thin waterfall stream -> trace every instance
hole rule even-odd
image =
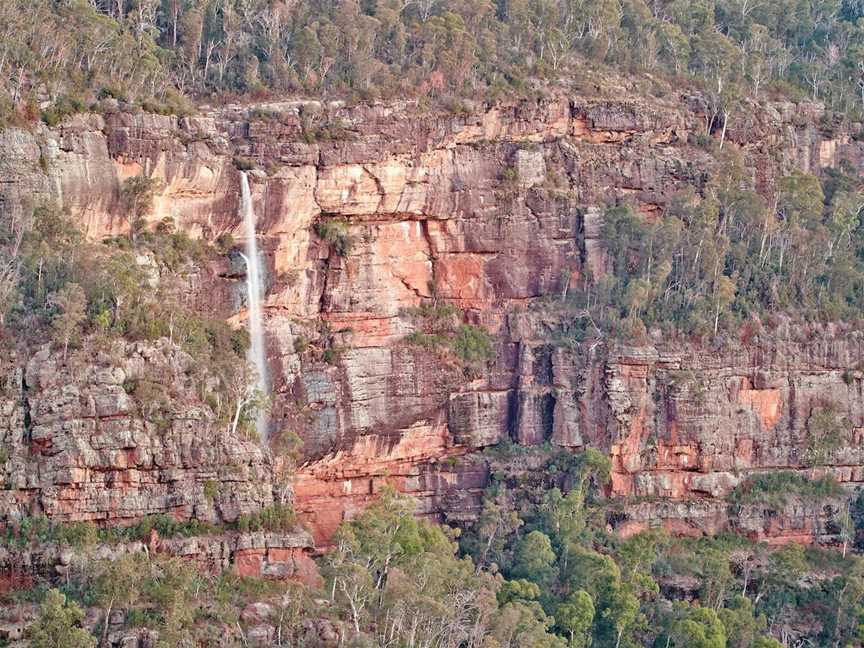
[[[264,275],[256,237],[256,220],[248,178],[246,172],[241,172],[241,215],[244,223],[245,245],[245,254],[241,254],[246,264],[247,300],[247,313],[250,342],[248,357],[256,372],[256,387],[266,399],[269,395],[269,384],[265,345],[262,308],[264,293]],[[256,428],[261,441],[266,441],[268,429],[268,417],[263,408],[256,418]]]

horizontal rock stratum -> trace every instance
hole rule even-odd
[[[724,498],[749,475],[785,469],[813,477],[830,473],[845,485],[864,481],[860,438],[864,429],[861,334],[839,325],[804,328],[782,320],[775,327],[712,347],[685,340],[558,345],[553,336],[565,316],[555,302],[580,277],[602,277],[608,264],[599,238],[605,206],[626,200],[646,219],[656,219],[676,192],[689,187],[700,192],[715,162],[695,141],[705,128],[695,99],[684,94],[650,99],[620,89],[608,97],[554,95],[541,100],[477,107],[458,115],[424,111],[413,103],[347,107],[302,102],[229,107],[184,118],[121,112],[70,117],[55,129],[0,132],[0,204],[9,215],[39,203],[58,203],[91,240],[122,233],[128,228],[120,203],[121,182],[140,173],[159,180],[151,221],[169,220],[191,236],[215,240],[228,232],[241,239],[238,166],[248,168],[268,272],[265,319],[274,390],[274,435],[293,431],[303,440],[303,458],[293,482],[295,506],[319,544],[326,544],[339,523],[369,502],[387,483],[418,497],[422,514],[453,521],[472,519],[490,477],[490,460],[481,451],[508,438],[518,444],[600,449],[613,459],[610,495],[622,503],[609,523],[627,534],[657,524],[686,535],[732,527],[772,541],[830,539],[842,502],[813,510],[806,502],[790,501],[778,518],[753,504],[731,509]],[[119,348],[115,358],[98,358],[83,372],[71,370],[46,348],[29,357],[7,356],[0,368],[0,439],[10,449],[0,493],[0,514],[11,519],[33,510],[61,520],[132,521],[150,513],[226,522],[273,502],[273,461],[252,442],[229,437],[190,392],[166,431],[153,429],[130,410],[122,385],[131,362],[167,366],[182,386],[183,366],[196,360],[160,346]],[[769,195],[776,179],[796,169],[816,173],[864,157],[864,145],[843,132],[822,132],[818,103],[753,105],[725,140],[740,149],[757,190]],[[422,328],[423,307],[450,305],[494,336],[495,361],[470,373],[442,350],[409,343],[408,336]],[[815,409],[831,405],[849,422],[849,441],[818,468],[806,461],[808,423]],[[241,271],[224,264],[204,274],[210,309],[243,324]],[[334,220],[353,244],[341,254],[320,238],[316,224]],[[209,482],[218,484],[216,499],[204,495]],[[314,350],[334,349],[326,360]]]

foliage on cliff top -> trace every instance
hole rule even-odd
[[[404,338],[407,344],[445,353],[452,353],[470,377],[475,375],[486,365],[495,359],[494,337],[484,328],[462,322],[465,315],[460,309],[452,304],[435,302],[404,310],[403,314],[411,318],[418,329]]]
[[[705,338],[721,332],[753,337],[784,315],[798,321],[859,320],[864,309],[864,183],[848,162],[827,171],[823,179],[796,170],[778,180],[772,201],[757,193],[739,150],[728,146],[718,153],[702,190],[685,189],[674,196],[659,219],[647,220],[626,204],[607,208],[602,233],[607,271],[601,276],[588,278],[569,292],[569,304],[579,313],[578,324],[567,332],[580,340],[604,330],[624,339],[640,341],[653,328]]]
[[[831,476],[826,476],[815,479],[811,479],[802,474],[789,471],[777,471],[751,475],[734,489],[727,498],[731,503],[738,505],[763,505],[777,510],[782,509],[791,498],[798,498],[811,501],[822,501],[840,496],[843,492],[838,482]]]
[[[174,231],[167,221],[149,229],[140,222],[130,222],[132,235],[95,243],[86,241],[58,210],[40,206],[18,222],[0,221],[0,335],[22,346],[37,346],[52,338],[66,361],[86,347],[87,351],[112,349],[116,340],[143,341],[167,340],[195,358],[192,372],[200,396],[221,421],[229,421],[236,415],[235,402],[264,406],[260,398],[249,399],[250,370],[245,355],[248,344],[247,331],[230,328],[213,299],[201,297],[201,284],[194,280],[218,254],[214,248]],[[135,396],[146,419],[167,430],[173,416],[176,385],[164,374],[168,367],[146,365],[142,374],[127,376],[126,391]],[[237,420],[245,431],[254,419],[253,407],[244,406]],[[132,209],[130,219],[143,222],[141,212]]]
[[[114,2],[75,0],[7,0],[0,5],[0,112],[20,120],[39,118],[41,99],[49,99],[42,118],[54,124],[65,114],[103,99],[128,101],[156,111],[185,111],[181,95],[298,93],[350,95],[363,98],[432,95],[460,107],[455,95],[495,97],[558,79],[570,82],[581,74],[607,64],[629,73],[637,69],[695,78],[703,87],[708,130],[724,126],[744,95],[763,96],[768,92],[826,100],[839,111],[861,106],[864,97],[860,62],[864,41],[864,8],[855,0],[771,0],[763,2],[740,0],[625,0],[540,0],[533,2],[454,0],[407,2],[396,0],[285,3],[268,0],[121,0]]]

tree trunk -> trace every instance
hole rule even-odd
[[[239,419],[243,409],[249,400],[242,398],[238,398],[237,406],[235,412],[232,422],[231,432],[232,436],[236,435],[237,428],[239,423]]]
[[[103,647],[107,645],[107,638],[110,616],[113,607],[114,599],[112,598],[109,603],[106,612],[103,625],[103,630],[101,639],[100,644]]]
[[[178,27],[179,15],[180,11],[179,0],[176,0],[174,7],[173,15],[172,34],[172,47],[176,49],[177,41]]]
[[[360,634],[359,621],[359,614],[355,602],[352,600],[350,604],[352,613],[352,619],[356,634]]]
[[[724,119],[720,142],[719,149],[722,150],[725,139],[726,134],[729,115],[729,111],[727,110],[723,112]]]

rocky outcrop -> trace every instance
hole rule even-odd
[[[418,496],[422,514],[470,520],[488,478],[488,465],[476,451],[508,437],[521,444],[601,448],[613,457],[612,494],[628,503],[617,525],[666,524],[684,531],[708,531],[733,524],[722,498],[750,472],[779,469],[814,470],[806,455],[808,421],[817,407],[836,406],[850,424],[848,443],[832,450],[829,470],[845,483],[862,481],[857,441],[863,422],[858,338],[844,330],[776,331],[714,349],[661,340],[635,347],[557,343],[554,334],[563,316],[548,305],[587,273],[600,278],[607,267],[599,240],[604,205],[627,200],[648,218],[656,218],[674,193],[684,188],[702,189],[714,162],[696,142],[704,127],[695,99],[682,92],[659,99],[600,88],[596,96],[566,96],[480,107],[460,116],[426,111],[411,103],[348,107],[310,103],[230,106],[188,118],[122,113],[72,117],[55,130],[7,131],[1,164],[16,171],[0,189],[0,205],[19,204],[28,191],[36,200],[57,200],[91,238],[122,232],[127,227],[119,198],[122,180],[141,173],[160,180],[152,220],[168,219],[193,236],[241,235],[237,165],[249,169],[269,278],[265,315],[274,387],[273,444],[291,432],[303,439],[304,462],[295,479],[296,506],[320,543],[387,483]],[[9,385],[27,384],[28,415],[21,399],[4,401],[13,449],[5,511],[31,504],[59,517],[96,519],[166,510],[207,519],[226,518],[267,501],[263,462],[257,448],[218,436],[193,407],[163,436],[137,432],[112,373],[104,367],[86,377],[95,391],[61,369],[51,379],[43,358],[10,370]],[[776,178],[796,168],[817,172],[846,160],[861,162],[864,146],[849,136],[820,131],[821,109],[816,103],[751,105],[730,124],[726,140],[741,150],[758,189],[769,194]],[[421,329],[415,309],[447,303],[463,310],[462,320],[489,330],[496,338],[496,360],[481,372],[467,371],[447,350],[414,344],[408,336]],[[242,281],[227,271],[224,289],[235,292],[235,323],[243,324]],[[200,494],[207,479],[225,486],[213,503]],[[39,478],[26,477],[24,451],[36,454]],[[65,384],[80,385],[70,399],[87,406],[63,404]],[[341,245],[320,238],[325,220]],[[115,482],[117,475],[135,475],[133,482]]]
[[[4,450],[0,467],[0,527],[13,539],[26,518],[48,517],[53,524],[86,521],[104,527],[130,526],[148,515],[167,514],[177,521],[198,520],[220,528],[273,504],[275,494],[282,495],[271,458],[256,440],[231,433],[228,423],[217,420],[208,404],[208,377],[192,357],[167,340],[150,343],[90,340],[66,359],[46,345],[26,360],[14,354],[3,363],[0,384],[0,446]],[[86,546],[79,550],[53,543],[30,546],[26,541],[0,546],[0,591],[24,585],[35,576],[61,577],[79,562],[109,558],[125,552],[162,553],[187,560],[212,573],[232,571],[239,575],[319,583],[317,569],[311,558],[313,544],[311,536],[299,526],[294,533],[211,533],[190,537],[160,538],[154,530],[146,543]]]
[[[716,498],[728,494],[749,471],[788,468],[805,471],[820,465],[820,472],[832,473],[841,482],[862,482],[862,458],[860,444],[864,414],[861,332],[818,327],[800,334],[799,340],[788,339],[779,332],[745,345],[728,345],[724,348],[666,352],[654,347],[622,349],[610,357],[605,369],[606,390],[614,423],[611,453],[613,460],[612,492],[623,496],[680,498],[704,495]],[[825,430],[814,428],[820,424],[813,417],[826,408],[835,412],[843,429],[835,444],[816,459],[813,446]]]
[[[64,359],[46,345],[29,358],[7,357],[2,367],[0,438],[5,456],[0,468],[4,486],[0,491],[0,519],[13,522],[26,516],[45,515],[57,521],[93,521],[98,523],[131,524],[150,514],[169,513],[179,520],[195,519],[212,522],[228,522],[273,503],[273,469],[258,443],[228,434],[228,426],[217,421],[200,393],[206,377],[195,375],[195,360],[166,340],[157,344],[117,342],[100,346],[93,342]],[[167,385],[168,390],[142,388],[151,384]]]
[[[244,577],[252,576],[282,580],[289,578],[303,581],[311,585],[318,582],[317,569],[308,552],[313,548],[311,537],[303,530],[290,533],[250,533],[228,532],[218,535],[211,534],[188,537],[161,538],[154,531],[147,542],[134,542],[72,546],[50,542],[34,546],[16,546],[0,547],[0,572],[10,578],[26,579],[35,575],[46,577],[61,577],[85,568],[93,561],[113,560],[122,555],[143,553],[152,556],[180,557],[206,572],[216,574],[231,572]]]
[[[732,530],[753,540],[777,546],[792,542],[803,544],[821,543],[839,545],[844,541],[842,527],[846,513],[846,496],[817,499],[802,498],[792,495],[789,500],[778,506],[773,504],[734,506],[723,500],[703,497],[684,499],[657,499],[624,505],[621,512],[610,515],[613,528],[621,535],[626,537],[648,529],[662,528],[674,535],[696,537]]]

